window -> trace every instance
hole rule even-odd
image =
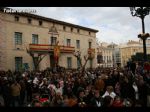
[[[34,34],[32,34],[32,44],[38,44],[38,35]]]
[[[103,56],[103,60],[105,61],[105,56]]]
[[[109,60],[109,56],[107,56],[107,62]]]
[[[17,45],[21,45],[22,43],[22,33],[18,32],[15,32],[15,44]]]
[[[43,22],[41,20],[40,22],[39,20],[39,24],[41,27]]]
[[[66,27],[64,26],[63,25],[63,30],[66,31]]]
[[[32,21],[29,17],[28,19],[28,23],[31,24]]]
[[[15,21],[19,21],[19,17],[17,16],[15,16]]]
[[[89,48],[91,48],[91,44],[93,43],[89,42]]]
[[[77,29],[77,32],[80,33],[80,29]]]
[[[80,47],[80,40],[76,40],[76,46],[78,50]]]
[[[81,67],[80,66],[80,62],[78,58],[77,60],[77,68]]]
[[[24,70],[28,70],[29,68],[29,64],[27,63],[23,63],[23,68]]]
[[[73,28],[71,26],[71,32],[73,32]]]
[[[67,46],[71,46],[71,39],[67,39]]]
[[[51,37],[51,45],[56,45],[57,38],[55,37]]]
[[[89,32],[89,35],[91,35],[91,32]]]
[[[23,61],[22,63],[22,57],[15,57],[15,70],[17,71],[21,71],[22,69],[22,65]]]
[[[67,66],[68,68],[72,68],[72,58],[71,57],[67,57]]]

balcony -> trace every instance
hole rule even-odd
[[[42,44],[29,44],[29,49],[32,51],[37,51],[38,52],[39,51],[52,52],[54,51],[54,45]],[[73,53],[75,51],[75,47],[67,46],[58,45],[60,46],[60,52],[63,53]]]

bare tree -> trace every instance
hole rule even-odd
[[[75,53],[74,51],[74,55],[77,59],[79,62],[81,68],[82,66],[81,52],[80,51],[76,51]]]
[[[36,53],[32,51],[27,49],[26,47],[27,52],[32,58],[34,64],[35,70],[39,70],[39,65],[40,63],[47,54],[43,53],[37,53],[37,57],[35,58],[34,54]]]
[[[81,69],[81,72],[84,73],[85,71],[85,67],[88,61],[89,59],[90,61],[90,56],[89,55],[90,54],[84,56],[84,63]]]
[[[89,54],[84,56],[84,64],[82,64],[81,52],[79,51],[78,51],[74,53],[75,58],[76,57],[80,64],[80,70],[83,74],[85,71],[85,67],[87,63],[90,58],[90,55]]]

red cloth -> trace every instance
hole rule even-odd
[[[48,98],[40,98],[40,100],[39,98],[40,102],[44,102],[48,100]]]
[[[112,105],[114,107],[123,107],[123,103],[120,101],[114,101]]]
[[[150,70],[150,65],[149,64],[145,64],[144,66],[144,70]]]

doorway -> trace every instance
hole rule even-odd
[[[54,68],[55,67],[54,56],[52,53],[50,56],[50,68]]]

